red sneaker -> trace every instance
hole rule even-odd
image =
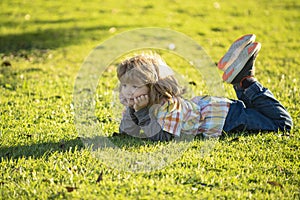
[[[250,68],[248,69],[243,70],[247,62],[252,56],[256,57],[258,53],[261,48],[261,44],[257,42],[255,42],[250,44],[243,49],[235,60],[226,70],[223,75],[223,80],[229,83],[232,83],[235,78],[235,77],[239,76],[240,77],[249,76],[246,74],[239,74],[242,70],[245,71],[250,71],[253,66],[246,66]]]
[[[224,71],[235,61],[242,50],[249,44],[254,42],[256,37],[254,34],[250,34],[242,36],[238,39],[231,45],[226,54],[222,57],[218,63],[218,68]]]

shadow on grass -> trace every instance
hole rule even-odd
[[[49,142],[41,143],[26,145],[22,145],[7,147],[0,147],[0,163],[4,159],[8,159],[29,158],[29,157],[36,158],[47,157],[47,155],[50,155],[55,152],[65,152],[69,151],[73,152],[76,150],[80,150],[86,148],[84,142],[85,140],[79,137],[78,138],[66,141],[54,142]],[[124,135],[118,135],[116,136],[106,137],[104,138],[110,140],[115,146],[120,148],[133,147],[137,147],[147,145],[154,145],[157,143],[155,142],[148,141]],[[94,143],[103,140],[103,137],[97,136],[98,137],[86,139]]]
[[[56,143],[54,142],[50,142],[40,143],[28,145],[23,145],[8,147],[0,147],[0,158],[1,158],[0,162],[4,159],[10,159],[27,158],[31,157],[35,158],[39,158],[45,156],[54,152],[59,152],[74,151],[75,149],[79,150],[85,147],[79,137],[78,139],[74,139],[66,141],[61,141]]]
[[[104,37],[107,37],[108,30],[113,26],[105,26],[83,27],[85,28],[75,26],[70,28],[55,28],[41,29],[34,32],[27,32],[19,34],[14,34],[0,35],[0,52],[5,54],[13,52],[18,52],[24,50],[31,50],[38,49],[42,50],[47,49],[54,49],[60,47],[68,46],[72,44],[77,44],[82,42],[86,39],[89,39],[101,41]],[[129,27],[127,26],[117,26],[117,28]],[[44,23],[49,23],[48,21]],[[59,21],[55,23],[60,23]]]
[[[86,144],[91,142],[91,144],[97,144],[97,142],[102,143],[104,140],[103,136],[97,136],[94,138],[89,138],[85,139],[78,137],[78,138],[66,141],[54,142],[49,142],[27,145],[23,145],[8,147],[0,147],[0,162],[5,159],[30,158],[28,157],[37,158],[46,157],[51,154],[55,152],[65,152],[69,151],[73,152],[76,150],[80,150],[86,148],[90,148],[85,146]],[[107,139],[113,144],[117,147],[124,149],[133,147],[138,148],[142,146],[146,146],[157,145],[157,142],[153,142],[148,140],[137,138],[132,137],[124,134],[115,134],[110,137],[105,137],[105,140]],[[250,132],[245,132],[242,134],[234,134],[224,135],[218,139],[221,140],[228,140],[229,143],[234,142],[238,142],[241,135],[245,136],[249,136],[254,134],[258,134],[260,133],[254,132],[256,133]],[[207,140],[201,135],[197,135],[193,140],[202,140],[200,141]],[[262,133],[259,134],[266,134],[266,132]]]

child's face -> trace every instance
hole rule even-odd
[[[120,91],[122,96],[124,97],[127,102],[128,106],[133,106],[134,104],[134,98],[139,97],[144,95],[148,95],[149,91],[148,85],[147,87],[142,81],[137,81],[139,80],[132,82],[121,83],[121,91]]]

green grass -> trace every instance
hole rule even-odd
[[[215,2],[206,0],[166,1],[118,1],[114,0],[100,1],[16,1],[2,0],[0,4],[0,143],[0,198],[5,199],[201,199],[300,199],[300,193],[299,122],[300,110],[298,105],[300,101],[299,88],[300,59],[299,55],[300,5],[298,1],[286,0],[264,1],[223,1]],[[271,90],[290,112],[294,121],[293,130],[288,134],[280,132],[262,133],[251,135],[243,133],[225,136],[219,139],[208,153],[203,154],[203,147],[208,143],[200,138],[192,141],[186,151],[171,164],[160,170],[142,173],[121,171],[94,157],[89,147],[85,147],[75,128],[74,119],[73,88],[76,78],[82,64],[91,51],[102,42],[118,33],[142,27],[163,27],[184,33],[198,42],[215,63],[224,54],[233,40],[246,33],[256,33],[258,41],[262,43],[262,49],[256,62],[258,79]],[[101,124],[103,133],[117,145],[130,152],[154,152],[168,145],[164,143],[154,143],[126,137],[110,137],[117,129],[117,123],[114,119],[115,115],[111,110],[111,102],[116,86],[115,69],[112,65],[101,77],[96,93],[96,121]],[[180,73],[184,73],[183,79],[197,83],[196,87],[189,85],[195,93],[200,91],[203,85],[191,68],[185,71],[186,61],[173,55],[163,52],[170,65],[178,68]],[[233,90],[229,85],[225,85],[225,97],[236,98]]]

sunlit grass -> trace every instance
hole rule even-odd
[[[299,10],[300,4],[296,1],[245,1],[241,2],[229,1],[214,2],[210,1],[102,1],[82,2],[76,1],[5,1],[0,2],[0,65],[0,189],[2,199],[184,199],[299,199],[300,191],[299,162],[299,122],[300,110],[298,104],[300,100],[299,91],[300,58],[299,53]],[[224,54],[233,40],[245,33],[255,33],[258,41],[262,43],[262,48],[256,62],[257,78],[268,87],[290,112],[294,121],[293,129],[290,134],[279,132],[253,134],[241,133],[222,137],[205,154],[204,147],[209,143],[201,138],[195,139],[181,156],[163,169],[145,173],[135,173],[119,170],[96,158],[89,147],[85,147],[77,132],[74,122],[74,110],[73,93],[75,80],[82,64],[91,51],[103,41],[121,32],[142,27],[159,27],[168,28],[184,33],[199,43],[215,63]],[[116,146],[131,152],[153,152],[169,144],[163,143],[156,143],[123,136],[111,137],[118,129],[118,115],[112,111],[117,100],[117,82],[115,71],[116,60],[100,78],[95,96],[96,120],[101,126],[103,132]],[[203,95],[210,92],[198,71],[194,69],[191,64],[182,58],[167,52],[161,52],[168,64],[173,67],[189,89],[188,97],[194,95]],[[230,85],[224,84],[225,97],[235,98],[234,92]]]

